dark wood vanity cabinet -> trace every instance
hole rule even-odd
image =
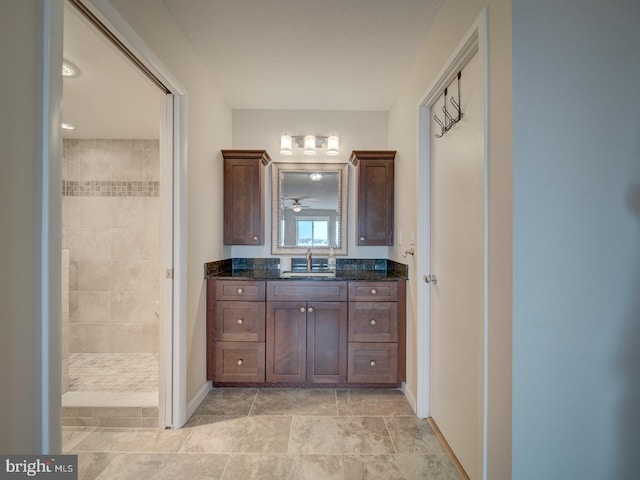
[[[264,217],[264,168],[271,160],[265,150],[222,150],[224,166],[223,172],[224,182],[224,244],[231,245],[264,245],[265,222]]]
[[[207,280],[207,378],[216,382],[260,383],[265,381],[265,285],[263,281],[223,281]]]
[[[272,281],[267,283],[267,327],[266,356],[266,381],[274,383],[344,383],[346,379],[347,345],[347,282]]]
[[[271,302],[267,303],[266,381],[274,383],[342,383],[346,382],[347,328],[347,307],[345,302],[290,302]]]
[[[349,282],[348,374],[348,383],[396,383],[405,379],[405,296],[405,282]]]
[[[290,280],[257,281],[207,280],[207,337],[208,379],[217,384],[249,384],[266,382],[271,385],[312,385],[395,386],[405,379],[405,281],[336,281]]]
[[[395,151],[353,151],[349,161],[357,168],[357,226],[356,239],[357,245],[368,246],[393,245],[394,215],[394,165]]]

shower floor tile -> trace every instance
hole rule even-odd
[[[71,353],[69,357],[69,391],[98,392],[106,391],[113,392],[157,392],[159,372],[158,355],[149,353]]]

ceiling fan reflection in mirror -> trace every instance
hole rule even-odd
[[[293,210],[293,212],[298,213],[304,209],[312,208],[311,207],[303,205],[299,201],[307,199],[304,197],[298,197],[300,198],[287,198],[283,200],[283,208]],[[291,205],[287,205],[288,201],[292,201]]]

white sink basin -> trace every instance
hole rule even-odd
[[[314,271],[301,270],[297,271],[287,271],[281,272],[280,277],[283,278],[309,277],[318,277],[333,278],[337,275],[334,270],[320,270]]]

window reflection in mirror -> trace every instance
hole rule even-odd
[[[273,194],[272,209],[274,231],[272,235],[272,253],[302,254],[310,247],[314,253],[328,254],[328,249],[332,247],[336,254],[347,254],[346,237],[346,218],[348,178],[348,164],[296,164],[274,163],[272,175],[272,190]]]

